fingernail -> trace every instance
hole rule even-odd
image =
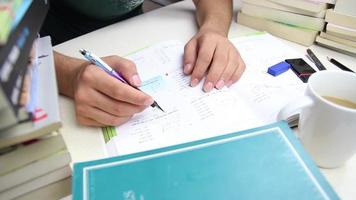
[[[184,67],[183,71],[185,74],[189,74],[192,68],[192,65],[190,64],[186,64]]]
[[[232,80],[228,81],[228,83],[226,85],[228,88],[231,87],[232,83],[233,85],[233,81]]]
[[[216,85],[216,88],[220,90],[221,89],[223,88],[225,84],[224,80],[219,80]]]
[[[192,80],[190,85],[192,86],[190,87],[194,87],[198,85],[199,81],[199,80],[195,78],[195,79]]]
[[[133,83],[137,86],[141,85],[142,82],[141,81],[138,75],[133,75],[132,78]]]
[[[204,90],[205,92],[209,92],[213,89],[213,85],[212,82],[209,82],[204,85]]]
[[[145,106],[149,106],[153,104],[154,100],[152,98],[148,98],[150,99],[145,100],[144,104]]]

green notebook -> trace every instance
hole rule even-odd
[[[257,199],[340,199],[336,194],[307,154],[298,140],[285,122],[279,122],[270,125],[193,142],[124,156],[74,164],[73,193],[73,199],[104,199],[127,200],[186,200]]]

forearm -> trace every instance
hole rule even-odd
[[[54,60],[55,64],[57,81],[59,90],[60,93],[66,96],[71,97],[73,98],[74,92],[74,80],[76,77],[76,75],[81,68],[86,62],[85,60],[75,58],[64,55],[55,51],[54,52]]]
[[[200,30],[211,30],[215,32],[217,32],[225,36],[227,36],[231,21],[232,17],[232,0],[193,0],[195,5],[197,9],[196,14],[197,19]]]

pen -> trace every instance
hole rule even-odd
[[[336,60],[332,58],[327,57],[328,60],[339,68],[345,71],[347,71],[355,73],[355,72],[350,69]]]
[[[84,49],[80,49],[79,52],[88,60],[95,65],[102,69],[110,75],[114,77],[120,81],[131,86],[136,89],[140,91],[141,91],[140,89],[129,84],[129,82],[125,80],[125,78],[118,73],[102,60],[98,57],[92,53]],[[152,107],[156,107],[160,109],[160,110],[164,112],[164,110],[160,107],[156,101],[155,100],[151,106]]]
[[[314,62],[314,63],[319,70],[326,70],[326,68],[324,66],[312,51],[312,50],[308,48],[307,51],[307,53]]]

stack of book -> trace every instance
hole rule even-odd
[[[38,38],[38,33],[49,8],[48,0],[0,0],[0,120],[0,199],[58,199],[70,194],[71,182],[71,169],[69,165],[71,159],[62,137],[58,132],[61,125],[58,100],[58,94],[51,41],[49,37]]]
[[[318,44],[322,45],[341,52],[355,56],[356,56],[356,0],[338,0],[335,5],[335,10],[331,9],[327,10],[325,19],[327,23],[325,31],[320,33],[316,40]]]
[[[58,95],[51,42],[49,37],[36,39],[37,64],[33,65],[31,70],[32,74],[30,99],[36,98],[35,110],[34,115],[31,121],[18,124],[9,128],[1,130],[0,137],[0,199],[57,199],[71,194],[71,170],[70,166],[71,158],[62,137],[57,130],[61,127],[58,99]]]
[[[298,43],[307,46],[313,45],[320,31],[324,30],[325,24],[324,18],[327,9],[333,6],[336,0],[243,0],[242,8],[237,17],[238,23],[251,27],[255,29],[268,32],[278,37]]]
[[[0,46],[0,115],[1,119],[0,124],[0,130],[6,129],[19,123],[30,119],[33,111],[25,108],[26,101],[27,97],[20,96],[25,91],[26,94],[26,87],[30,88],[29,85],[28,74],[33,63],[34,63],[34,59],[30,59],[33,62],[29,62],[29,58],[35,54],[30,52],[34,41],[47,13],[49,6],[47,1],[37,0],[0,0],[0,25],[1,23],[0,32],[1,37]]]

